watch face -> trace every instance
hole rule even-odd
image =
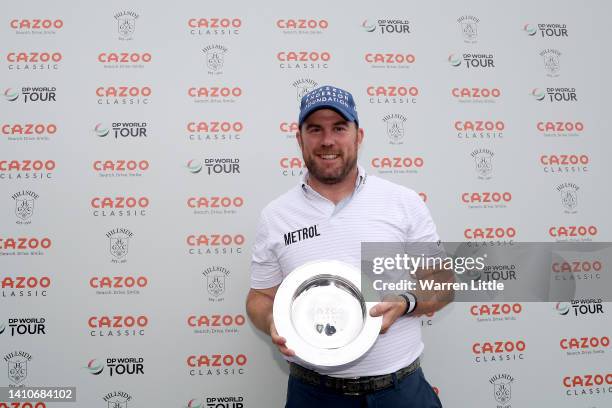
[[[350,265],[337,261],[319,261],[306,264],[297,268],[286,277],[276,293],[273,311],[276,328],[280,335],[286,338],[288,347],[296,352],[297,357],[310,364],[321,366],[336,366],[348,363],[360,357],[370,348],[377,338],[383,317],[372,318],[369,314],[369,309],[377,303],[365,301],[360,291],[360,271]]]

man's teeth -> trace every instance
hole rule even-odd
[[[328,154],[324,155],[320,155],[321,158],[325,160],[331,160],[336,158],[339,156],[336,154]]]

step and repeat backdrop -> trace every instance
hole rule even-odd
[[[353,92],[366,136],[358,159],[367,172],[415,189],[429,207],[445,241],[610,242],[610,108],[609,3],[560,1],[364,2],[176,2],[114,1],[100,2],[36,1],[5,4],[0,22],[0,220],[0,386],[76,386],[77,403],[0,403],[0,407],[278,407],[284,404],[288,367],[266,337],[258,333],[247,320],[244,303],[249,287],[249,263],[255,228],[262,206],[296,184],[305,169],[295,139],[299,97],[317,85],[332,84]],[[569,302],[456,303],[421,320],[425,346],[422,367],[446,407],[510,408],[540,406],[600,408],[612,406],[611,306],[601,299],[576,299]],[[563,279],[603,283],[611,266],[589,254],[575,261]],[[486,276],[503,282],[531,272],[508,265]]]

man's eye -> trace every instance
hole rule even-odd
[[[338,126],[340,127],[336,127],[335,130],[338,132],[342,132],[346,130],[346,127]]]

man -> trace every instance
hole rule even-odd
[[[309,261],[322,260],[339,260],[360,267],[361,242],[437,242],[439,238],[429,212],[420,197],[414,191],[366,173],[357,163],[358,152],[364,137],[364,131],[360,127],[353,97],[349,92],[332,86],[322,86],[304,95],[301,101],[296,137],[308,170],[298,185],[267,205],[262,212],[253,249],[251,272],[251,289],[247,298],[247,313],[255,326],[269,336],[291,365],[287,396],[287,407],[337,408],[370,406],[383,407],[440,407],[441,403],[422,373],[418,358],[423,349],[418,315],[433,312],[448,303],[447,299],[418,302],[412,294],[387,299],[370,309],[371,316],[383,316],[381,333],[372,348],[362,357],[341,367],[311,367],[297,358],[284,338],[277,333],[272,313],[275,294],[282,280],[294,269]],[[306,229],[312,233],[291,233]]]

